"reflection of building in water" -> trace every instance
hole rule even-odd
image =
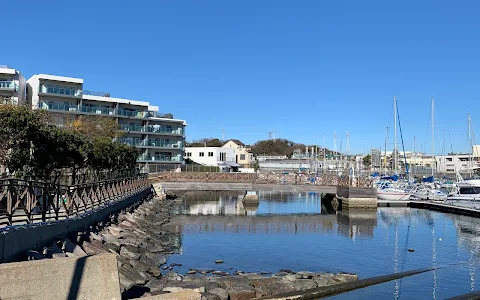
[[[239,214],[238,204],[242,201],[243,195],[238,192],[207,191],[206,191],[198,191],[194,192],[188,193],[184,200],[176,205],[175,210],[176,214],[203,215],[230,215]]]
[[[377,225],[377,210],[347,210],[345,211],[337,211],[338,232],[343,235],[348,237],[353,240],[358,236],[362,237],[363,236],[373,237],[374,230]]]

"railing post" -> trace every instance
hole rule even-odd
[[[42,222],[46,222],[46,214],[47,200],[48,190],[47,183],[45,183],[42,195],[42,211],[41,209],[42,217]]]
[[[12,221],[13,213],[12,208],[13,210],[14,188],[13,179],[9,179],[9,192],[7,198],[7,205],[8,223],[10,225],[12,225]]]

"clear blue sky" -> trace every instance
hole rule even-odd
[[[115,97],[149,101],[160,109],[188,122],[187,135],[189,140],[205,137],[221,137],[223,126],[226,138],[236,138],[248,143],[268,138],[268,131],[275,131],[277,137],[305,143],[322,145],[325,133],[328,147],[333,148],[333,131],[337,132],[339,149],[341,136],[345,150],[345,134],[350,131],[351,152],[367,152],[371,146],[383,148],[386,126],[393,127],[392,98],[397,95],[406,148],[411,151],[415,134],[418,149],[431,150],[430,109],[431,96],[435,97],[437,108],[436,150],[441,151],[445,131],[447,150],[467,151],[467,113],[471,113],[474,129],[480,128],[480,1],[320,1],[244,0],[240,1],[210,0],[94,1],[43,1],[25,0],[2,3],[2,42],[0,64],[6,64],[22,71],[27,78],[36,73],[42,73],[85,78],[85,89],[109,92]]]

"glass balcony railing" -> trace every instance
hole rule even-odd
[[[5,90],[9,90],[16,91],[18,90],[18,86],[16,82],[14,81],[0,81],[0,89]]]
[[[61,86],[49,85],[41,85],[40,88],[40,93],[58,95],[72,97],[81,97],[82,93],[82,90],[74,87]]]
[[[161,141],[151,140],[147,140],[144,144],[144,146],[152,147],[167,148],[181,148],[183,147],[183,143],[180,141],[172,143],[166,143]]]
[[[134,132],[145,132],[145,128],[143,126],[139,125],[121,124],[120,125],[120,130]]]
[[[163,156],[147,155],[141,155],[138,159],[138,161],[157,162],[178,162],[182,161],[181,157],[179,156],[167,156],[161,155]]]
[[[146,118],[146,113],[148,112],[144,111],[132,110],[118,109],[117,113],[116,114],[120,116],[134,117],[141,118]]]
[[[68,103],[41,103],[40,106],[40,108],[49,110],[66,111],[74,111],[74,112],[78,111],[77,105]]]
[[[81,106],[81,112],[94,114],[109,115],[115,115],[115,109],[111,108],[100,107],[86,106]]]
[[[163,127],[153,126],[148,126],[147,128],[147,132],[152,133],[169,134],[182,135],[183,131],[182,128]]]
[[[117,141],[120,143],[127,144],[131,146],[144,146],[144,144],[143,139],[137,138],[121,138]]]

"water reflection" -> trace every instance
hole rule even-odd
[[[242,202],[243,193],[204,192],[192,194],[174,206],[178,215],[173,218],[171,226],[183,234],[182,255],[173,255],[170,262],[185,264],[177,271],[186,273],[189,268],[216,268],[223,271],[238,270],[257,272],[261,271],[274,272],[282,268],[300,270],[336,272],[344,271],[357,273],[363,278],[433,266],[448,266],[429,273],[399,280],[340,296],[336,299],[378,298],[413,299],[442,299],[478,289],[478,273],[480,253],[480,219],[441,213],[427,210],[404,208],[382,208],[375,211],[362,210],[335,211],[323,205],[319,195],[315,193],[291,193],[259,192],[259,204],[245,207]],[[220,266],[214,264],[215,259],[222,259],[226,262]]]

